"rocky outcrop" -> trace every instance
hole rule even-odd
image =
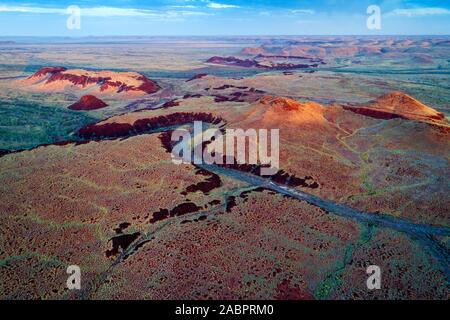
[[[68,108],[72,110],[94,110],[103,108],[107,106],[108,106],[105,102],[92,95],[86,95],[81,97],[79,101],[69,106]]]
[[[264,96],[264,97],[260,99],[260,102],[265,105],[269,105],[275,108],[277,108],[281,109],[285,111],[291,111],[298,110],[302,107],[301,103],[295,100],[288,98],[282,97]]]
[[[50,74],[50,75],[68,70],[64,67],[61,67],[58,66],[54,67],[44,67],[40,69],[27,79],[34,79],[44,77]]]
[[[447,122],[443,113],[441,113],[434,109],[427,106],[419,101],[404,93],[400,92],[393,92],[382,96],[375,100],[366,104],[356,107],[348,106],[344,108],[353,112],[378,119],[383,119],[385,120],[399,118],[424,122],[438,124],[447,125]]]
[[[91,93],[104,94],[123,94],[142,95],[156,93],[160,88],[156,83],[145,76],[135,72],[117,72],[104,70],[100,71],[94,71],[78,69],[67,69],[63,67],[44,67],[26,79],[21,82],[28,88],[35,91],[41,91],[62,92],[67,88],[78,90],[87,90]]]
[[[260,104],[266,108],[262,117],[262,123],[267,126],[271,127],[284,126],[293,127],[310,125],[315,127],[320,126],[324,129],[325,127],[329,127],[329,123],[324,116],[326,109],[326,107],[320,104],[310,101],[306,102],[300,102],[290,98],[275,96],[264,96],[259,101]]]
[[[203,78],[209,75],[205,73],[201,73],[203,74],[199,74],[195,75],[191,78],[186,81],[187,82],[193,81],[199,79]]]
[[[272,70],[285,70],[296,69],[315,68],[319,65],[315,63],[310,65],[302,63],[302,64],[286,62],[278,63],[280,62],[274,62],[269,59],[258,60],[256,59],[242,59],[234,57],[221,57],[215,56],[207,60],[207,63],[215,64],[219,65],[239,67],[244,68],[254,68]]]
[[[224,57],[214,56],[207,60],[207,63],[223,65],[234,66],[248,68],[257,67],[258,63],[254,60],[248,59],[241,59],[233,57]]]
[[[78,135],[85,139],[111,138],[126,137],[148,132],[159,128],[188,123],[195,121],[201,121],[213,124],[218,124],[222,122],[222,119],[216,117],[209,113],[186,113],[178,112],[172,114],[148,118],[139,119],[132,123],[101,122],[96,124],[89,125],[79,130]]]

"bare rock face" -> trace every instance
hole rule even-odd
[[[92,95],[86,95],[81,97],[79,101],[75,103],[68,107],[69,109],[74,110],[94,110],[103,108],[107,106],[108,106],[105,102],[98,98]]]
[[[223,65],[235,66],[240,67],[248,68],[257,67],[257,63],[255,60],[247,59],[241,59],[234,57],[224,57],[214,56],[207,60],[207,63]]]
[[[64,67],[57,66],[55,67],[44,67],[39,70],[27,79],[36,79],[47,76],[48,74],[52,75],[59,72],[65,71],[68,70]]]
[[[118,94],[122,96],[132,95],[131,96],[151,94],[157,92],[160,88],[156,83],[140,73],[132,72],[117,72],[105,70],[96,71],[77,69],[67,69],[64,67],[44,67],[26,79],[21,82],[25,89],[41,92],[62,92],[68,88],[72,90],[87,90],[91,93],[99,95]]]
[[[203,78],[209,75],[205,73],[200,73],[202,74],[197,74],[195,75],[191,78],[185,81],[188,82],[192,81]]]
[[[269,105],[275,108],[281,109],[285,111],[292,111],[301,109],[302,105],[301,103],[295,100],[288,98],[282,97],[264,96],[264,97],[260,99],[260,102],[265,105]]]

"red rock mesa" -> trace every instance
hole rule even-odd
[[[133,97],[155,93],[159,90],[159,86],[153,81],[141,74],[134,72],[117,72],[105,70],[96,71],[77,69],[67,69],[63,67],[44,67],[26,79],[21,81],[22,85],[25,85],[25,89],[41,92],[63,92],[67,90],[81,90],[98,95],[112,95],[129,96]]]

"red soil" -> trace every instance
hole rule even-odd
[[[285,278],[277,287],[278,294],[276,297],[277,300],[315,300],[314,296],[311,293],[297,285],[292,285],[290,280],[286,279]]]

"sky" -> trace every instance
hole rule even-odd
[[[135,35],[148,36],[233,35],[436,35],[447,35],[450,31],[450,0],[434,0],[258,0],[149,0],[145,1],[129,0],[88,0],[0,1],[0,36],[66,36],[73,37],[96,36],[118,36]],[[379,28],[367,27],[367,19],[378,18],[373,8],[373,4],[380,9]],[[373,9],[368,13],[369,6]]]

